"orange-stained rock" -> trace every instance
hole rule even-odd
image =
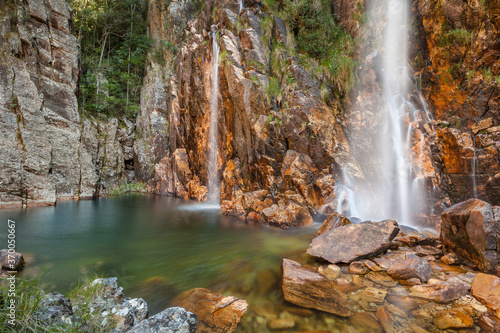
[[[183,308],[196,314],[198,318],[198,325],[197,332],[231,333],[235,330],[241,318],[247,310],[249,304],[244,300],[240,300],[233,296],[224,296],[220,294],[214,293],[207,289],[197,288],[182,293],[173,300],[172,304]]]
[[[434,323],[438,328],[442,330],[452,328],[468,328],[473,326],[474,322],[473,318],[461,311],[456,309],[452,309],[448,310],[444,310],[438,313],[434,319]]]
[[[294,261],[287,259],[283,259],[282,265],[283,273],[283,290],[285,299],[289,302],[303,307],[316,309],[335,314],[344,317],[350,316],[352,312],[348,305],[348,300],[346,295],[336,290],[333,283],[324,276],[316,271],[305,267]]]
[[[334,228],[339,227],[345,225],[351,224],[351,223],[347,218],[342,215],[338,213],[332,213],[328,218],[321,226],[317,232],[316,231],[316,236],[320,235]]]
[[[471,294],[492,310],[496,312],[497,316],[500,315],[500,278],[496,276],[487,274],[479,273],[475,278],[472,285]]]
[[[477,265],[480,270],[484,272],[496,272],[499,263],[500,255],[500,251],[497,247],[500,241],[500,207],[493,207],[486,202],[476,199],[472,199],[458,204],[445,211],[442,215],[441,232],[440,238],[442,243],[460,256],[467,259]]]

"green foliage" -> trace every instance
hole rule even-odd
[[[83,112],[98,116],[126,116],[133,117],[139,111],[140,91],[145,71],[147,55],[152,45],[152,40],[147,36],[146,9],[146,0],[71,0],[70,4],[74,10],[75,30],[81,45],[81,70],[79,104]],[[156,56],[161,53],[163,45],[159,44]]]
[[[122,184],[118,187],[110,190],[110,195],[114,196],[123,195],[123,194],[136,192],[141,193],[145,193],[147,190],[145,183],[132,183]]]
[[[109,319],[106,325],[102,326],[103,317],[97,317],[95,312],[90,308],[90,303],[96,299],[104,290],[104,286],[100,284],[91,285],[91,280],[86,280],[67,295],[73,307],[75,321],[74,325],[66,324],[49,324],[40,319],[37,313],[44,310],[42,300],[44,299],[45,293],[41,288],[38,280],[25,280],[16,278],[16,285],[14,298],[16,303],[15,314],[15,326],[9,325],[9,321],[6,296],[9,291],[7,284],[2,283],[0,286],[0,327],[6,329],[1,332],[31,332],[35,333],[42,332],[90,332],[103,333],[112,331],[116,323]]]
[[[444,32],[438,39],[438,44],[440,47],[444,47],[448,46],[453,43],[456,43],[460,45],[471,45],[474,34],[473,32],[463,28],[462,28],[452,30]]]
[[[228,65],[232,64],[232,61],[229,59],[230,55],[227,50],[223,52],[221,52],[219,56],[219,61],[221,65],[230,64]]]
[[[175,45],[169,41],[161,40],[157,40],[159,41],[155,41],[153,48],[150,54],[151,59],[155,62],[163,66],[166,64],[166,60],[165,55],[167,53],[171,55],[171,57],[175,57],[177,53],[178,49],[176,45]]]
[[[273,78],[270,78],[269,83],[266,88],[265,90],[266,94],[269,99],[269,100],[276,99],[277,101],[281,101],[282,96],[281,95],[281,85],[279,81],[275,78],[271,77]]]

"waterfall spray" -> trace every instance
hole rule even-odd
[[[243,0],[239,0],[239,12],[242,13],[240,12],[244,9]]]
[[[208,148],[208,197],[207,201],[211,203],[219,204],[220,200],[220,184],[218,178],[217,161],[218,163],[218,142],[217,138],[218,126],[218,105],[219,83],[219,51],[220,51],[217,39],[217,31],[214,29],[212,33],[212,44],[213,42],[212,59],[213,65],[212,69],[211,86],[211,103]]]

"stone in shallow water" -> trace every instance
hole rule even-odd
[[[370,313],[363,312],[359,312],[352,315],[349,319],[349,324],[356,329],[356,332],[363,333],[383,333],[383,329],[375,316]]]
[[[305,267],[294,261],[287,259],[283,259],[282,265],[283,273],[283,289],[285,300],[291,303],[308,308],[312,308],[331,313],[345,317],[351,316],[352,312],[348,307],[348,300],[346,295],[336,290],[332,281],[328,280],[325,276],[311,269]]]
[[[380,285],[388,287],[393,287],[397,285],[397,282],[389,276],[383,273],[373,272],[369,272],[366,276],[367,279]]]
[[[383,302],[387,293],[387,291],[381,289],[370,287],[368,287],[359,293],[360,298],[366,302],[381,303]]]
[[[169,308],[153,316],[148,319],[144,320],[127,332],[130,333],[167,333],[171,332],[180,333],[192,333],[196,332],[197,323],[197,319],[196,315],[179,307],[172,307],[174,308]]]
[[[419,307],[418,303],[414,301],[411,297],[408,296],[390,295],[386,298],[389,303],[393,304],[404,311],[408,312],[415,309]]]
[[[8,271],[14,271],[19,269],[23,266],[25,261],[23,256],[22,253],[17,252],[11,253],[9,254],[8,250],[6,249],[2,249],[4,250],[0,250],[0,269],[2,268]]]
[[[438,313],[434,319],[434,323],[439,329],[458,328],[468,328],[473,326],[474,322],[473,318],[466,314],[461,311],[454,309],[444,310]]]
[[[408,280],[414,278],[419,278],[422,282],[426,282],[430,276],[432,271],[431,265],[425,259],[418,257],[410,257],[409,259],[403,260],[398,260],[392,264],[390,268],[387,271],[388,274],[395,279],[402,280]]]
[[[468,291],[464,284],[460,283],[444,281],[441,281],[436,283],[423,285],[414,286],[409,290],[411,291],[410,295],[416,297],[422,298],[434,301],[440,303],[447,303],[451,301],[459,299],[463,296],[467,295]]]
[[[398,234],[399,230],[398,224],[392,220],[385,220],[377,223],[369,222],[347,225],[331,229],[316,237],[312,241],[307,251],[310,255],[324,259],[332,263],[349,263],[353,261],[370,257],[381,253],[389,248],[394,237]]]
[[[233,296],[224,296],[220,294],[214,293],[207,289],[197,288],[185,292],[176,297],[172,302],[174,304],[196,314],[198,319],[198,331],[216,332],[233,332],[236,328],[242,317],[247,310],[249,304],[244,300],[240,300]]]
[[[366,273],[368,269],[366,267],[362,262],[358,261],[354,262],[352,262],[349,266],[349,273],[352,274],[359,274],[361,275]]]
[[[292,319],[275,319],[271,321],[270,321],[268,325],[269,329],[274,330],[278,330],[289,329],[295,327],[296,324],[294,320]]]

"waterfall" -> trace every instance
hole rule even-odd
[[[239,0],[239,12],[242,13],[240,12],[244,9],[243,0]]]
[[[364,179],[355,179],[344,175],[343,180],[337,191],[338,201],[346,200],[345,185],[351,189],[352,202],[337,205],[341,213],[349,213],[363,220],[375,221],[390,218],[407,225],[416,225],[415,218],[421,212],[422,204],[425,200],[424,186],[425,182],[422,157],[424,153],[424,137],[417,129],[419,124],[428,122],[431,117],[423,98],[417,86],[416,98],[422,103],[422,111],[418,110],[409,100],[408,95],[411,81],[407,63],[409,20],[409,3],[405,0],[390,0],[385,7],[387,20],[383,44],[382,61],[376,63],[381,91],[379,97],[377,115],[365,119],[367,124],[356,125],[348,131],[354,136],[350,142],[358,148],[353,148],[355,156],[364,171]],[[384,21],[372,17],[372,23],[377,24]],[[417,142],[412,153],[412,141]],[[359,138],[363,143],[359,144]],[[367,117],[360,111],[361,115]]]
[[[477,154],[476,151],[476,143],[475,136],[474,134],[472,138],[473,140],[473,156],[471,164],[471,168],[472,170],[471,174],[473,189],[473,198],[477,198],[478,196],[477,188],[476,175]]]
[[[218,105],[219,83],[219,47],[217,39],[217,31],[214,29],[212,33],[212,42],[213,46],[212,55],[212,62],[213,62],[211,82],[211,100],[210,121],[208,147],[208,196],[207,201],[211,203],[219,204],[220,200],[220,184],[218,178],[218,170],[217,166],[218,158],[218,142],[217,138],[218,128]]]

